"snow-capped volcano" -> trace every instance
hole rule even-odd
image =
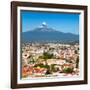
[[[37,28],[47,28],[47,23],[46,22],[42,22],[40,26]]]
[[[46,22],[42,22],[42,24],[38,27],[30,31],[44,31],[42,32],[47,31],[49,32],[50,31],[57,31],[55,30],[54,29],[49,27]]]
[[[74,41],[74,42],[79,41],[79,35],[77,35],[70,33],[66,33],[58,31],[52,28],[49,28],[49,27],[46,22],[42,22],[42,24],[38,27],[30,31],[20,33],[23,35],[21,35],[22,37],[22,41],[25,42],[36,41],[40,41],[38,42],[45,41],[43,42],[48,41],[58,41],[64,43],[65,43],[69,42]]]

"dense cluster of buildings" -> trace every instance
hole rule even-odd
[[[55,68],[58,70],[55,72],[49,74],[53,75],[56,73],[58,74],[56,75],[60,75],[60,73],[68,74],[67,73],[67,71],[71,71],[66,68],[68,68],[74,70],[71,73],[71,74],[75,75],[79,75],[79,46],[78,44],[72,45],[68,44],[52,43],[45,43],[47,44],[43,43],[45,44],[39,43],[24,43],[26,44],[22,44],[22,76],[39,76],[37,75],[41,76],[45,75],[45,73],[49,70],[47,70],[48,68],[41,67],[39,66],[35,67],[35,65],[42,64],[40,65],[45,65],[47,64],[48,66],[55,65],[54,69]],[[43,58],[43,54],[45,53],[48,53],[49,54],[54,56],[51,58]],[[68,73],[70,74],[70,72]]]

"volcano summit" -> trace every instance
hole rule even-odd
[[[79,35],[74,34],[70,33],[67,33],[61,32],[52,28],[49,28],[46,22],[43,22],[40,26],[32,30],[26,32],[22,32],[21,34],[22,42],[36,42],[34,41],[39,42],[43,42],[41,41],[46,42],[58,42],[63,43],[74,42],[78,42],[79,40]]]

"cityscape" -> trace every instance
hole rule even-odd
[[[72,13],[62,13],[50,12],[28,11],[29,10],[25,11],[22,10],[21,13],[22,21],[21,42],[21,78],[24,79],[40,78],[44,78],[63,77],[68,77],[79,76],[80,74],[80,55],[79,36],[79,13],[76,14]]]
[[[78,76],[79,74],[79,46],[78,44],[72,45],[67,44],[53,43],[48,43],[44,44],[35,42],[36,43],[28,43],[22,44],[22,78],[33,77],[31,78],[36,77],[52,77],[69,76]]]
[[[33,34],[31,35],[35,37],[36,35],[37,34],[37,36],[36,38],[32,38],[30,34],[29,35],[24,32],[24,34],[22,34],[22,47],[21,49],[22,53],[21,58],[22,56],[22,72],[21,77],[24,78],[41,78],[46,77],[44,78],[51,77],[61,77],[74,76],[78,76],[80,75],[79,54],[80,56],[79,43],[79,39],[78,35],[69,34],[69,35],[67,38],[66,34],[67,36],[67,33],[59,32],[48,27],[46,23],[44,21],[41,26],[33,30],[28,32]],[[62,34],[62,36],[57,38],[62,38],[62,40],[61,39],[57,40],[57,39],[54,40],[57,36],[58,34],[56,33],[59,33],[59,36]],[[37,41],[37,38],[39,39],[40,34],[42,34],[42,39],[40,36],[40,40]],[[56,35],[52,37],[52,33],[53,31]],[[28,40],[25,39],[27,39],[26,36],[29,37]],[[47,32],[47,35],[44,34]],[[68,38],[70,36],[72,38]],[[30,40],[30,38],[32,39],[34,40]],[[63,38],[63,37],[65,37],[66,36],[66,38]],[[39,32],[37,33],[35,32]],[[24,36],[25,34],[25,38]],[[48,36],[48,40],[47,38]],[[53,40],[52,39],[53,37]]]

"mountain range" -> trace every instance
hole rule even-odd
[[[79,40],[79,35],[74,34],[70,33],[66,33],[58,31],[52,28],[49,28],[46,23],[42,23],[42,25],[32,30],[26,32],[22,32],[21,35],[22,42],[36,42],[34,41],[39,42],[58,42],[65,43],[74,42],[78,42]]]

